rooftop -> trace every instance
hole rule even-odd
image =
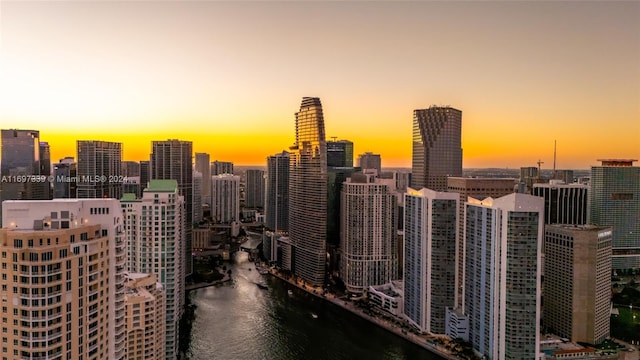
[[[149,186],[143,191],[148,192],[177,192],[178,184],[176,180],[162,180],[154,179],[149,181]]]

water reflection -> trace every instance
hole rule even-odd
[[[309,295],[304,292],[268,275],[260,275],[246,259],[246,254],[240,253],[236,264],[231,265],[233,282],[224,285],[196,290],[191,293],[192,303],[197,304],[196,317],[193,326],[189,358],[199,360],[230,360],[245,359],[249,360],[352,359],[441,359],[436,356],[327,302]],[[267,291],[258,287],[256,283],[265,283],[268,287]]]

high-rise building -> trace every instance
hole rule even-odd
[[[394,192],[396,183],[391,179],[378,179],[372,174],[354,174],[342,186],[341,215],[342,228],[340,246],[342,252],[341,271],[341,277],[348,291],[354,293],[361,293],[370,286],[385,284],[397,279],[398,260],[396,249],[397,199]]]
[[[327,141],[327,167],[353,167],[353,142],[346,140],[339,140],[337,141]]]
[[[210,207],[212,220],[216,223],[228,224],[239,221],[240,207],[240,177],[232,174],[223,174],[212,176],[211,181],[211,196]]]
[[[612,228],[587,225],[547,225],[545,229],[544,286],[544,325],[552,333],[575,342],[583,342],[597,345],[610,336],[611,261]]]
[[[475,199],[498,198],[513,193],[516,185],[516,179],[510,178],[479,178],[449,177],[447,180],[447,192],[459,193],[459,222],[456,242],[457,246],[456,255],[457,270],[456,277],[456,306],[458,309],[462,307],[462,293],[463,285],[462,281],[464,273],[464,261],[463,257],[464,251],[464,216],[465,208],[464,204],[470,196]]]
[[[524,194],[514,193],[495,199],[488,198],[481,201],[470,198],[466,204],[465,234],[464,305],[462,310],[469,318],[469,340],[473,348],[488,359],[537,359],[539,354],[539,343],[541,264],[541,249],[544,232],[544,223],[543,219],[544,203],[542,198]]]
[[[201,197],[204,202],[209,202],[210,196],[211,184],[210,186],[211,176],[210,155],[207,153],[199,153],[195,152],[195,170],[202,174],[203,184],[202,182]]]
[[[226,162],[216,160],[216,161],[212,162],[211,165],[211,176],[219,175],[224,174],[234,174],[234,166],[233,162]]]
[[[294,273],[312,285],[321,287],[325,281],[327,194],[327,170],[326,147],[324,120],[320,98],[304,97],[301,103],[300,109],[296,114],[296,139],[294,145],[290,148],[289,223],[289,239],[294,249],[293,263]]]
[[[77,186],[77,198],[109,198],[120,199],[122,195],[122,144],[115,142],[98,141],[88,140],[79,140],[77,143],[77,175],[79,179]]]
[[[411,188],[418,189],[425,187],[437,191],[447,191],[447,177],[462,176],[461,122],[462,118],[462,111],[449,107],[441,107],[433,106],[427,109],[414,110],[413,119],[412,180]]]
[[[148,187],[144,191],[142,199],[135,199],[127,194],[121,201],[122,209],[125,217],[127,244],[126,242],[127,270],[132,273],[155,274],[165,290],[166,298],[165,314],[166,318],[165,345],[165,359],[174,359],[178,358],[179,323],[185,299],[185,278],[184,261],[186,248],[185,243],[185,230],[186,226],[184,197],[179,193],[177,180],[151,180]]]
[[[127,177],[139,177],[140,175],[140,163],[135,161],[123,161],[122,164],[122,176],[126,178]]]
[[[248,169],[245,174],[246,178],[245,191],[245,206],[248,208],[263,209],[265,201],[265,172],[262,170],[252,169]]]
[[[541,176],[537,167],[520,167],[520,187],[522,188],[517,191],[521,193],[531,194],[532,192],[533,185],[537,183],[542,183]]]
[[[612,257],[612,266],[614,270],[640,269],[640,167],[632,165],[635,160],[625,159],[605,159],[600,166],[593,166],[591,170],[590,211],[590,223],[601,226],[613,226]]]
[[[382,171],[381,164],[381,158],[380,154],[375,154],[371,152],[366,152],[359,155],[358,158],[358,165],[363,171],[368,170],[375,169],[378,175],[380,175]]]
[[[535,196],[543,197],[545,202],[545,224],[561,224],[582,225],[587,224],[588,192],[588,186],[576,183],[566,184],[560,180],[550,180],[550,183],[540,183],[534,184],[532,194]]]
[[[27,188],[31,187],[31,199],[44,199],[49,200],[53,198],[52,190],[51,186],[52,186],[49,176],[52,175],[50,151],[50,145],[46,142],[40,142],[39,145],[40,159],[38,164],[39,168],[38,174],[42,176],[39,178],[43,181],[27,183]]]
[[[152,141],[152,151],[150,163],[150,179],[154,179],[167,180],[171,179],[177,181],[179,194],[184,197],[186,226],[185,227],[185,240],[186,250],[184,254],[185,258],[185,263],[184,272],[186,276],[192,274],[192,256],[193,200],[192,142],[172,139],[164,141]]]
[[[1,147],[0,176],[7,177],[0,184],[0,211],[2,206],[2,201],[6,200],[33,199],[48,199],[47,194],[42,193],[38,187],[43,179],[40,175],[40,150],[39,131],[33,130],[24,130],[10,129],[8,130],[1,130]],[[34,189],[30,181],[26,181],[26,176],[37,175],[38,183]],[[0,221],[3,220],[0,213]]]
[[[166,324],[165,301],[166,296],[162,284],[157,282],[157,276],[152,274],[126,273],[125,291],[127,343],[127,359],[165,360],[165,328]]]
[[[13,321],[5,321],[6,331],[4,331],[6,354],[11,354],[12,358],[109,359],[125,359],[126,351],[124,284],[125,259],[122,214],[118,201],[113,199],[57,199],[46,201],[9,201],[4,203],[3,228],[0,232],[3,268],[2,285],[3,305],[7,314],[13,314]]]
[[[288,232],[289,226],[289,169],[290,157],[288,152],[284,151],[267,158],[267,174],[266,197],[265,211],[267,228],[277,233],[282,232]]]
[[[193,171],[193,192],[192,196],[193,200],[192,206],[193,220],[194,223],[198,223],[203,220],[203,210],[202,203],[203,205],[202,192],[203,194],[202,187],[204,182],[203,175],[197,171]]]
[[[393,173],[393,177],[395,180],[396,185],[396,190],[402,191],[404,192],[410,185],[411,177],[411,173],[406,171],[394,171]]]
[[[77,193],[77,165],[75,162],[73,157],[66,157],[61,159],[59,163],[53,164],[53,174],[54,178],[53,187],[53,198],[75,198]]]
[[[150,161],[140,161],[140,182],[142,189],[146,188],[151,177]]]
[[[455,266],[456,240],[459,197],[457,193],[438,192],[424,188],[419,191],[409,188],[405,194],[404,237],[404,314],[412,325],[422,332],[444,334],[446,308],[454,306],[455,296]]]
[[[560,180],[564,182],[566,184],[571,184],[575,182],[574,179],[574,171],[572,170],[555,170],[554,175],[554,179]]]

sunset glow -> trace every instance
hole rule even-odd
[[[144,2],[124,2],[0,2],[0,128],[39,129],[41,140],[49,142],[53,161],[75,155],[76,140],[105,140],[123,142],[124,160],[148,160],[152,140],[180,139],[193,141],[194,152],[209,152],[212,160],[232,161],[240,165],[265,165],[266,157],[289,147],[295,139],[294,115],[303,96],[321,97],[327,136],[354,141],[355,155],[368,151],[382,154],[383,167],[410,166],[412,111],[432,105],[450,105],[463,111],[462,126],[463,167],[533,167],[540,158],[549,168],[553,161],[553,143],[558,140],[558,168],[587,168],[599,158],[640,158],[640,2]]]

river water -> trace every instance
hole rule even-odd
[[[386,359],[412,360],[441,358],[370,323],[334,305],[306,293],[270,275],[260,275],[246,258],[246,253],[239,253],[235,264],[231,266],[233,282],[219,286],[200,289],[190,292],[191,302],[197,306],[188,358],[196,360],[249,360]],[[266,283],[269,288],[265,290],[256,286],[258,282]],[[292,290],[293,294],[289,295],[287,290]]]

